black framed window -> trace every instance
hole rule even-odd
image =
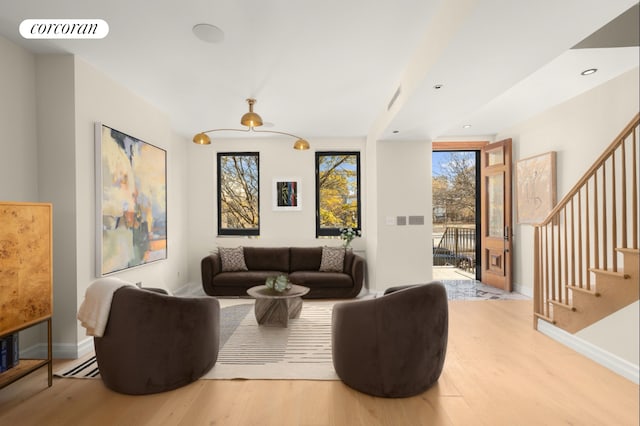
[[[218,235],[243,235],[252,236],[259,235],[260,231],[259,224],[259,153],[255,152],[217,153],[217,178],[218,185],[217,189],[218,203]]]
[[[339,236],[341,228],[348,227],[361,230],[360,175],[360,152],[341,152],[333,151],[331,152],[315,152],[316,186],[316,236]]]

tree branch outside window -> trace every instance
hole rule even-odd
[[[217,160],[218,182],[218,235],[259,235],[259,153],[218,153]]]
[[[336,236],[340,234],[340,229],[349,227],[359,230],[361,214],[360,207],[360,157],[359,152],[316,152],[316,236]]]

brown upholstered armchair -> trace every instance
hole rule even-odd
[[[127,286],[119,289],[114,293],[107,325],[102,337],[94,337],[94,344],[98,365],[103,382],[109,389],[126,394],[148,394],[171,390],[195,381],[212,368],[217,360],[219,345],[220,309],[218,300],[212,297],[192,298],[175,297]]]
[[[422,393],[438,380],[444,366],[448,334],[448,305],[445,287],[439,281],[428,284],[405,287],[373,299],[334,304],[332,322],[332,340],[333,362],[335,371],[344,383],[360,392],[383,397],[407,397]]]

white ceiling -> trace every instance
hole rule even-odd
[[[176,131],[188,137],[200,131],[220,127],[238,127],[240,117],[247,109],[245,98],[256,97],[255,109],[274,130],[298,134],[313,142],[313,138],[374,136],[381,139],[454,138],[494,135],[501,130],[639,65],[637,47],[569,49],[638,2],[634,0],[322,0],[112,0],[108,1],[66,0],[0,0],[0,34],[36,53],[69,52],[80,57],[168,114]],[[106,20],[111,30],[103,40],[24,40],[17,31],[21,20],[33,18],[90,18]],[[190,28],[205,21],[223,29],[226,38],[220,44],[209,44],[195,38]],[[402,89],[394,108],[386,109],[398,86]],[[582,70],[593,67],[600,71],[590,76],[579,76]]]

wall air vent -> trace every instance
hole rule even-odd
[[[387,110],[390,110],[393,106],[399,96],[401,92],[401,86],[399,86],[391,99],[388,105]]]

